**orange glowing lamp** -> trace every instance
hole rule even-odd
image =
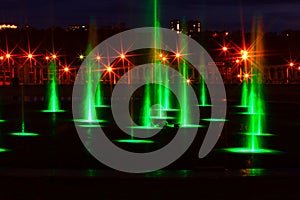
[[[107,72],[112,72],[113,71],[112,67],[108,66],[110,67],[107,67],[106,71],[107,69]]]

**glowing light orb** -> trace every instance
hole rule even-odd
[[[28,54],[28,58],[30,59],[34,56],[32,54]]]
[[[112,67],[107,67],[107,69],[105,69],[109,72],[112,72],[113,71]]]
[[[241,61],[238,59],[236,59],[236,63],[239,63]]]
[[[6,58],[8,59],[12,56],[10,54],[6,54]]]
[[[101,58],[102,57],[98,56],[95,58],[99,61]]]
[[[179,58],[181,56],[180,53],[176,53],[176,58]]]
[[[55,59],[58,57],[56,55],[52,55],[52,58]]]
[[[166,61],[166,57],[163,57],[162,60],[165,61]]]
[[[162,53],[158,55],[160,56],[158,57],[161,57],[162,59],[163,55]]]
[[[291,67],[295,66],[294,65],[294,63],[292,62],[288,65]]]
[[[225,45],[222,49],[223,51],[227,51],[228,49]]]
[[[5,58],[2,56],[0,56],[0,60],[3,60]]]
[[[125,55],[123,54],[120,55],[121,59],[125,59]]]
[[[189,84],[192,82],[190,81],[192,80],[188,79],[185,81]]]
[[[243,60],[247,60],[248,58],[248,52],[244,50],[242,50],[241,53],[242,54],[242,58]]]
[[[244,73],[244,78],[248,79],[250,76],[247,72],[245,75]]]
[[[46,56],[45,59],[48,60],[49,60],[49,56]]]
[[[69,70],[68,66],[67,68],[66,66],[64,69],[65,72],[68,72]]]
[[[79,57],[81,60],[85,58],[83,57],[85,56],[81,55]]]

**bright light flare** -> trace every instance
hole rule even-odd
[[[10,54],[6,54],[6,58],[8,59],[12,56]]]
[[[46,56],[45,59],[48,60],[49,60],[49,56]]]
[[[85,57],[81,54],[79,57],[80,60],[83,60],[84,58]]]
[[[252,74],[249,72],[247,73],[243,73],[243,79],[246,80],[251,79]]]
[[[222,49],[225,53],[228,49],[225,45]]]
[[[121,59],[125,59],[125,55],[123,54],[121,54],[120,57]]]
[[[97,55],[96,60],[100,61],[102,59],[100,58],[102,57],[98,56]]]
[[[69,68],[68,67],[64,67],[64,71],[67,72],[69,71]]]
[[[163,57],[162,60],[165,61],[168,59],[165,57]]]
[[[240,60],[238,59],[237,58],[235,62],[237,63],[240,63]]]
[[[54,54],[53,56],[52,54],[52,58],[55,59],[58,57]]]
[[[181,54],[180,53],[176,53],[176,58],[180,58]]]
[[[3,60],[5,58],[2,56],[0,56],[0,60]]]
[[[33,57],[33,55],[32,54],[28,54],[27,58],[28,57],[30,59],[34,58]]]
[[[244,50],[241,50],[242,58],[243,60],[247,60],[248,58],[248,51]]]
[[[187,84],[191,84],[191,80],[189,79],[186,80]]]
[[[288,65],[291,67],[295,66],[294,65],[294,63],[292,62]]]
[[[112,72],[113,71],[112,67],[108,66],[110,67],[107,67],[106,71],[107,69],[107,72]]]

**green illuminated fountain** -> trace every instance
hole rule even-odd
[[[161,83],[164,81],[165,86],[168,86],[168,78],[167,79],[163,78],[164,73],[166,77],[169,77],[167,72],[162,70],[162,69],[159,65],[160,63],[165,64],[166,64],[167,60],[166,59],[166,55],[164,55],[164,52],[159,52],[159,49],[161,49],[161,42],[160,44],[161,39],[160,32],[155,30],[153,40],[154,44],[153,55],[153,65],[155,83]],[[155,84],[154,87],[154,92],[155,90],[154,97],[154,104],[158,104],[160,106],[155,108],[159,110],[156,112],[151,111],[151,117],[150,115],[152,125],[153,127],[153,119],[165,119],[164,110],[169,108],[169,99],[168,88],[164,87],[163,86],[159,84]],[[160,24],[158,16],[158,1],[154,0],[154,8],[153,19],[154,19],[153,23],[155,28],[161,27],[160,26]]]
[[[97,86],[95,97],[95,106],[98,107],[103,107],[104,105],[103,98],[103,94],[101,90],[101,85],[100,82]]]
[[[101,122],[106,122],[106,120],[104,120],[98,119],[97,114],[96,107],[104,107],[103,102],[102,94],[101,90],[101,86],[100,82],[97,84],[96,93],[94,93],[94,88],[92,87],[94,79],[95,80],[99,80],[94,77],[94,73],[93,69],[96,69],[95,65],[99,66],[98,65],[95,60],[88,56],[85,60],[84,63],[85,74],[84,87],[86,87],[87,88],[83,91],[86,91],[85,98],[83,102],[83,104],[85,108],[82,112],[83,112],[83,118],[81,119],[73,119],[76,121],[82,123],[88,123],[86,124],[82,124],[81,127],[99,127],[98,123]],[[97,43],[96,38],[96,27],[93,20],[92,21],[89,31],[89,39],[86,51],[86,55],[88,55],[96,44]]]
[[[146,83],[144,93],[144,101],[142,111],[142,116],[144,117],[140,117],[140,123],[142,127],[151,127],[152,122],[150,117],[149,117],[151,114],[151,100],[150,95],[151,97],[150,90],[150,81],[148,77],[150,77],[149,74],[150,73],[148,69],[147,68],[146,75]]]
[[[84,101],[85,109],[82,111],[84,112],[83,114],[84,118],[82,119],[75,119],[76,121],[84,123],[91,123],[102,122],[102,120],[98,120],[95,108],[95,93],[93,92],[92,83],[93,77],[92,79],[93,73],[92,69],[93,62],[92,64],[93,61],[87,59],[85,62],[86,62],[86,66],[84,66],[86,70],[85,71],[87,79],[86,79],[84,87],[86,87],[86,93]],[[92,49],[91,45],[88,45],[88,50],[90,50]]]
[[[11,151],[12,150],[2,147],[3,142],[2,137],[2,132],[1,134],[2,127],[0,130],[0,145],[1,145],[0,149],[0,153],[5,152]],[[2,120],[1,118],[0,122],[4,122],[7,120]]]
[[[244,107],[247,108],[248,106],[248,82],[247,80],[243,80],[242,85],[242,92],[241,103],[240,107]]]
[[[161,47],[161,42],[160,34],[159,30],[155,30],[153,37],[154,48],[150,50],[150,60],[152,61],[153,67],[152,69],[146,69],[145,84],[143,90],[143,100],[138,121],[139,126],[131,126],[130,131],[131,139],[126,139],[116,140],[116,142],[125,143],[139,143],[150,144],[155,142],[152,140],[148,140],[135,138],[134,133],[135,129],[141,129],[146,131],[156,129],[160,130],[163,126],[167,125],[166,121],[168,117],[166,112],[171,109],[170,100],[170,92],[168,88],[169,83],[168,76],[168,70],[162,68],[161,65],[167,65],[168,63],[166,52],[160,51]],[[158,15],[158,0],[153,0],[153,26],[159,28],[160,26]],[[149,79],[153,75],[154,80]],[[156,84],[150,84],[153,80]]]
[[[26,132],[25,129],[25,124],[24,107],[24,97],[23,84],[21,87],[21,132],[16,132],[10,133],[10,135],[17,136],[25,136],[23,137],[30,136],[37,136],[40,134],[30,132]]]
[[[253,52],[249,58],[245,57],[244,59],[245,65],[244,74],[243,78],[242,89],[241,106],[245,107],[247,111],[241,114],[246,114],[246,122],[248,129],[241,135],[245,138],[245,142],[242,147],[234,148],[227,148],[226,151],[234,153],[260,154],[273,153],[279,153],[279,151],[265,148],[265,144],[266,136],[272,136],[272,134],[267,133],[263,132],[266,130],[265,115],[265,107],[263,97],[263,86],[262,73],[264,64],[263,59],[258,53],[263,52],[263,43],[262,38],[263,36],[260,25],[257,21],[255,24],[255,29],[253,37],[253,48],[251,48],[251,52]],[[250,70],[247,66],[248,62],[250,63]]]
[[[0,119],[0,123],[5,122],[7,121],[3,119]]]
[[[186,48],[184,48],[183,51],[182,60],[184,61],[180,62],[180,59],[178,65],[179,67],[179,71],[185,79],[183,81],[185,82],[179,84],[180,91],[182,92],[183,104],[181,110],[180,108],[179,117],[178,115],[180,126],[184,127],[190,125],[189,113],[190,113],[189,109],[190,107],[188,103],[187,94],[187,90],[188,84],[186,80],[189,80],[188,67],[185,58],[186,52]],[[186,41],[183,39],[181,39],[181,46],[184,47],[186,46],[187,41]]]
[[[161,46],[160,41],[160,33],[157,29],[154,34],[153,39],[154,45],[154,49],[151,51],[152,55],[150,55],[153,62],[153,66],[154,80],[155,83],[160,83],[164,82],[165,87],[159,84],[154,84],[154,94],[151,93],[151,89],[150,80],[146,80],[144,92],[144,99],[142,111],[142,115],[139,122],[142,128],[150,129],[155,128],[156,123],[152,123],[158,119],[165,120],[166,118],[165,111],[170,108],[170,104],[169,97],[170,99],[169,89],[167,88],[168,84],[168,74],[167,69],[163,71],[159,63],[166,64],[167,61],[164,52],[158,52]],[[158,4],[157,0],[154,0],[153,5],[153,21],[154,27],[161,27],[158,19]],[[159,105],[159,107],[152,108],[153,103]],[[148,70],[146,73],[149,74],[152,72]],[[154,95],[154,99],[150,98]],[[151,77],[147,75],[146,77]]]
[[[199,93],[200,97],[200,102],[199,106],[203,107],[207,107],[212,106],[212,105],[208,103],[208,99],[207,97],[208,95],[207,90],[205,85],[204,72],[204,67],[202,70],[202,78],[201,76],[199,87],[200,85],[200,95]]]
[[[63,112],[65,111],[60,109],[60,105],[58,93],[57,82],[57,66],[55,58],[54,57],[50,63],[48,73],[48,81],[46,97],[48,106],[46,110],[42,110],[42,112]]]

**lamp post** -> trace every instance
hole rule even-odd
[[[286,70],[286,84],[289,84],[289,77],[290,79],[289,73],[289,69],[293,69],[294,65],[294,63],[292,62],[290,62]]]

